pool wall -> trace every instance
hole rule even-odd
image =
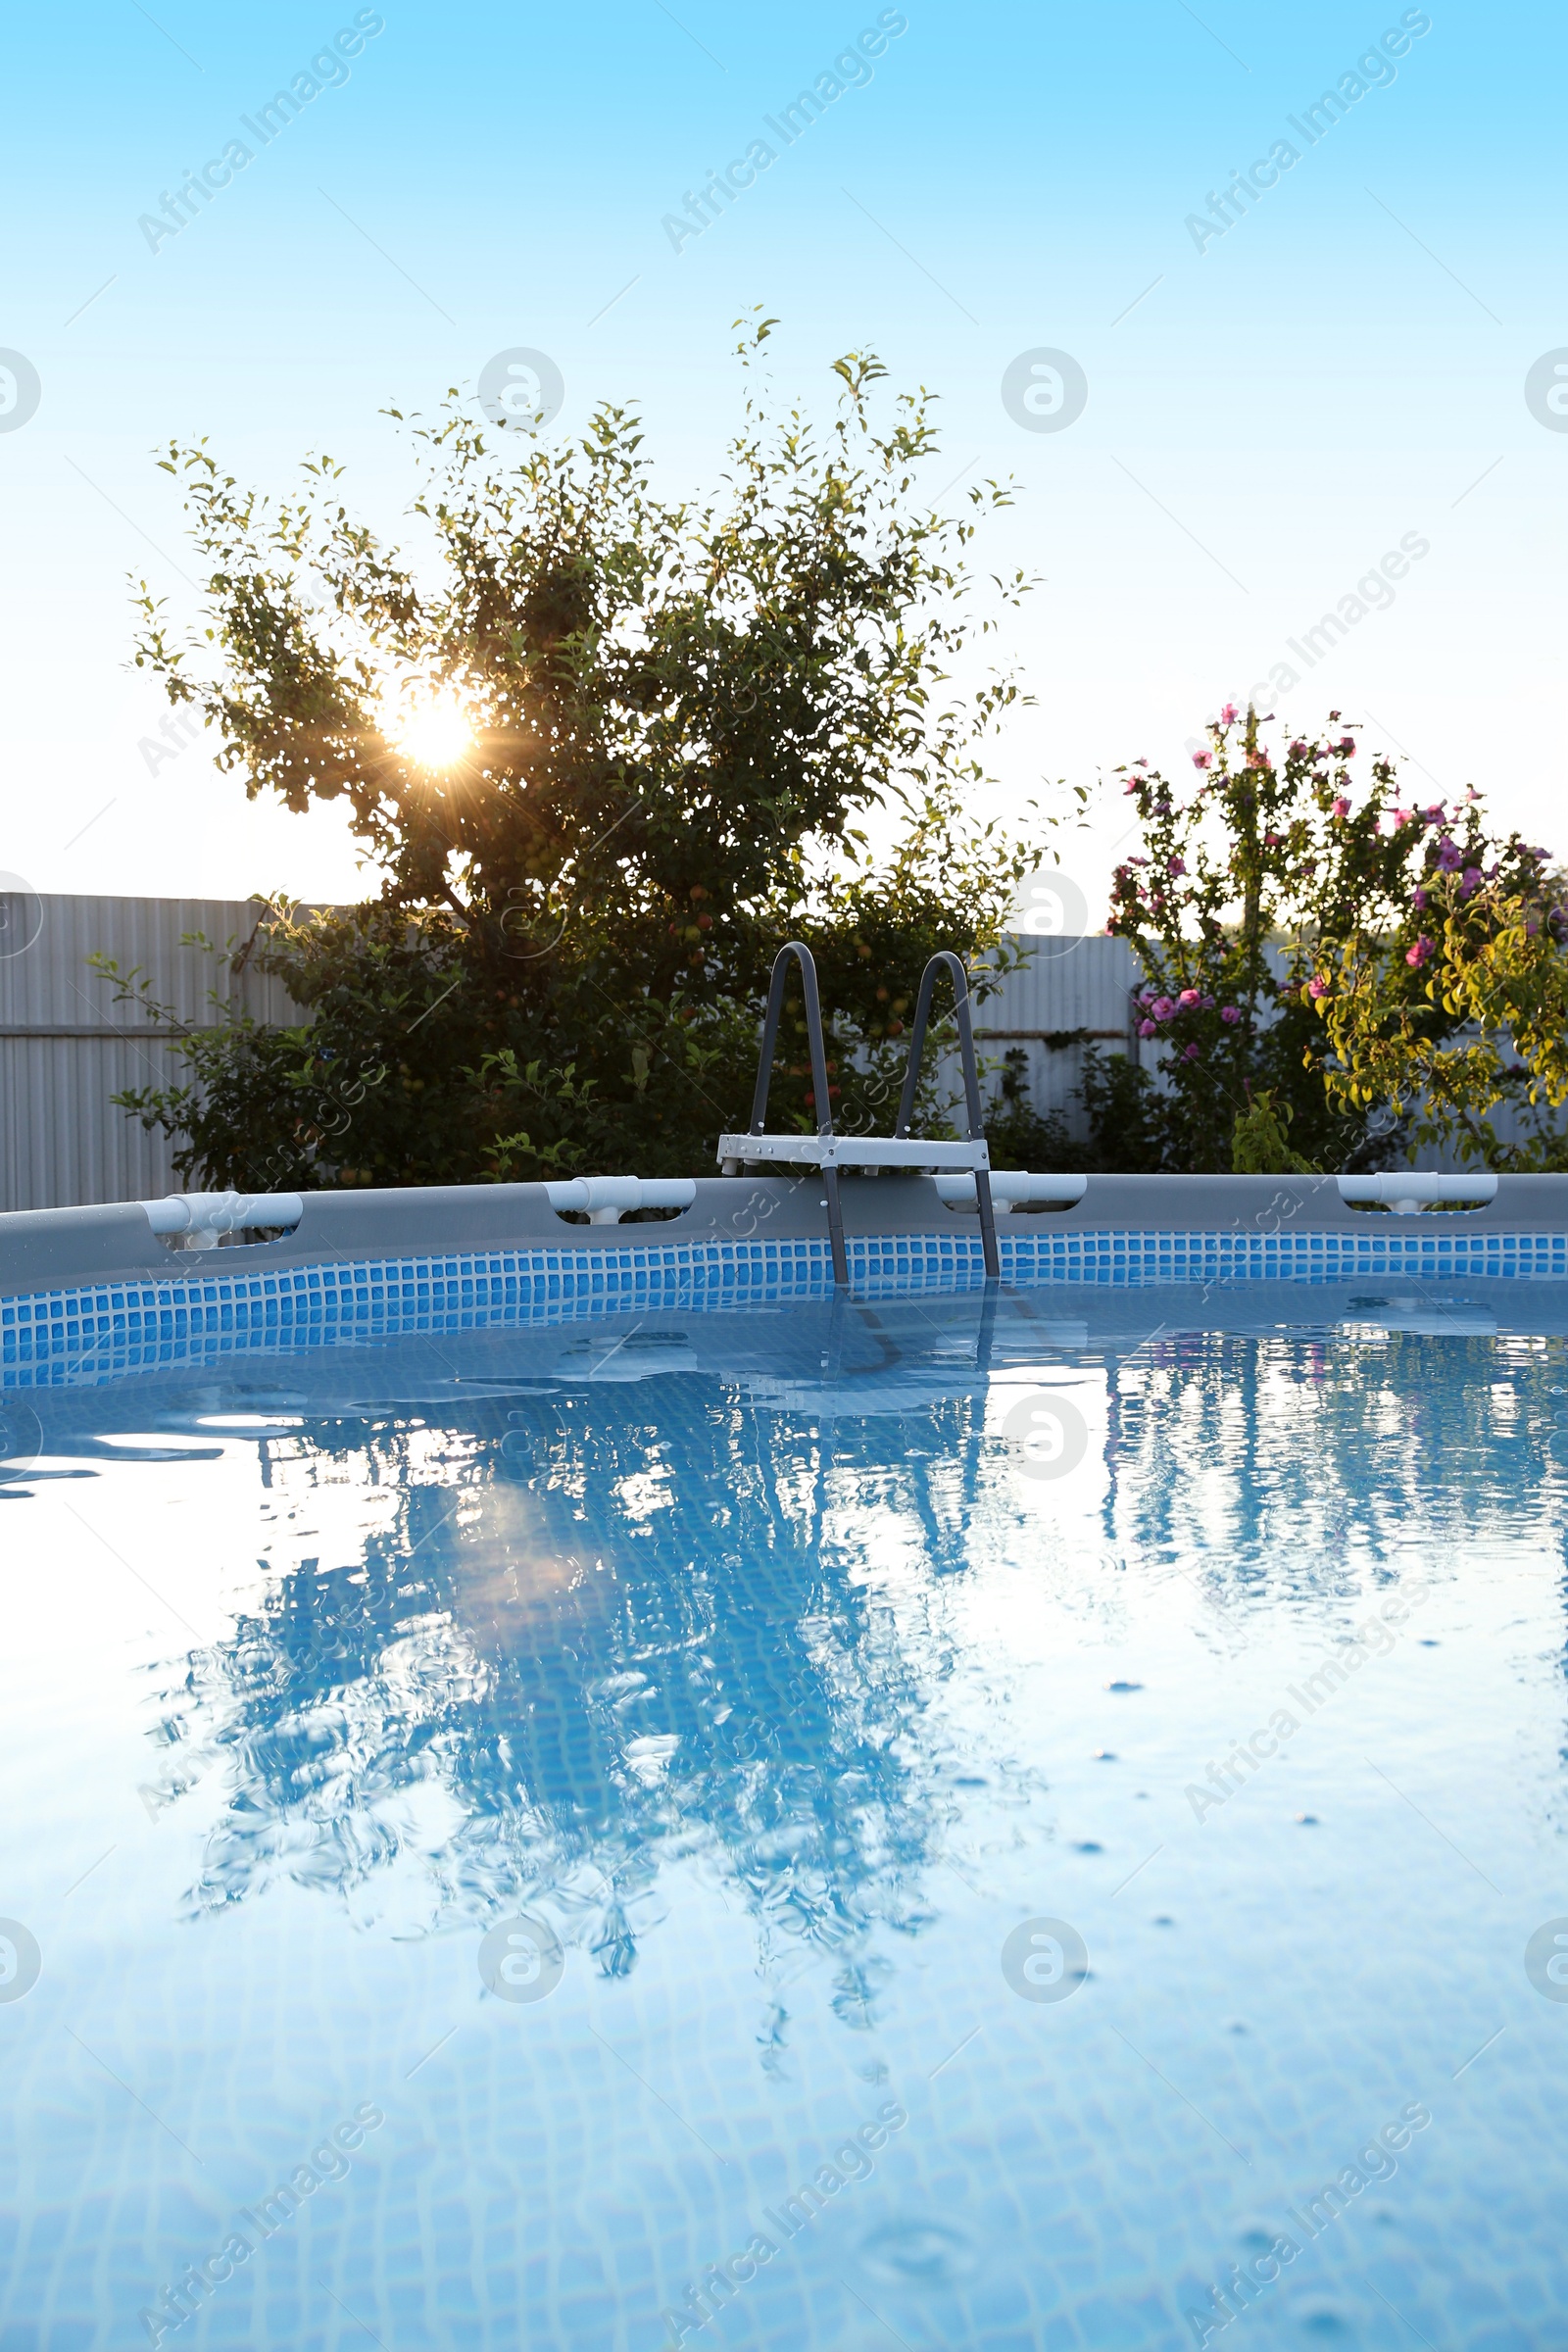
[[[597,1226],[567,1223],[538,1185],[306,1194],[298,1226],[274,1239],[204,1250],[172,1250],[154,1233],[141,1203],[0,1214],[0,1387],[73,1385],[241,1351],[353,1345],[403,1335],[571,1320],[646,1308],[741,1305],[823,1296],[833,1284],[825,1210],[816,1181],[743,1176],[699,1181],[693,1206],[661,1222]],[[1091,1176],[1083,1199],[1069,1207],[999,1218],[1003,1281],[1019,1286],[1283,1281],[1325,1285],[1359,1279],[1568,1279],[1568,1176],[1504,1176],[1485,1207],[1401,1215],[1348,1206],[1331,1178]],[[946,1208],[928,1177],[848,1178],[843,1197],[852,1288],[867,1298],[977,1288],[984,1280],[977,1217]]]

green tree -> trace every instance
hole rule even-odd
[[[416,424],[418,558],[383,545],[343,504],[339,465],[311,459],[299,497],[271,503],[224,472],[204,443],[169,448],[208,580],[205,627],[181,640],[143,585],[136,661],[220,731],[219,764],[299,812],[341,799],[382,889],[366,906],[323,913],[277,899],[241,955],[282,977],[311,1021],[272,1031],[226,1013],[179,1039],[180,1080],[119,1099],[178,1140],[185,1173],[248,1186],[474,1181],[634,1165],[649,1174],[707,1170],[719,1128],[746,1123],[760,998],[773,951],[791,933],[812,944],[835,1023],[828,1050],[835,1110],[849,1126],[882,1118],[916,979],[937,945],[1007,967],[1004,926],[1018,877],[1039,856],[962,813],[982,771],[977,749],[1019,696],[1013,678],[979,666],[998,612],[1030,585],[1015,573],[978,610],[968,550],[984,516],[1009,501],[1006,484],[986,482],[952,518],[919,502],[915,477],[938,448],[928,395],[902,395],[880,416],[876,358],[855,353],[835,363],[838,404],[824,431],[799,406],[777,415],[754,371],[720,493],[674,506],[656,496],[636,416],[606,406],[574,444],[498,438],[452,398],[439,421]],[[797,1025],[775,1083],[779,1115],[811,1127],[818,1120]],[[752,318],[739,349],[757,371],[772,321]],[[157,1013],[138,973],[108,975]]]

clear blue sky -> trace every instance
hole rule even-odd
[[[949,476],[1012,470],[1024,490],[986,553],[1046,575],[1011,642],[1039,703],[996,755],[1001,808],[1143,753],[1169,763],[1218,702],[1294,665],[1280,708],[1305,726],[1336,705],[1446,789],[1481,782],[1507,815],[1568,851],[1561,788],[1564,479],[1568,442],[1526,406],[1526,372],[1568,339],[1560,160],[1566,24],[1560,11],[1330,0],[1295,7],[1218,0],[978,7],[610,0],[600,8],[268,5],[93,0],[10,21],[0,342],[38,371],[37,412],[0,439],[4,526],[0,863],[44,889],[346,893],[355,869],[335,821],[250,808],[196,744],[151,775],[140,748],[166,713],[149,681],[128,669],[127,570],[192,610],[173,490],[151,454],[172,436],[208,434],[237,474],[278,487],[311,447],[350,461],[350,491],[373,520],[395,522],[407,476],[382,406],[427,407],[508,346],[547,351],[566,384],[556,433],[578,429],[598,399],[637,400],[671,489],[712,478],[738,404],[730,320],[756,301],[779,316],[778,377],[826,407],[835,353],[872,343],[899,382],[942,393]],[[1066,430],[1026,431],[1002,401],[1008,363],[1040,347],[1070,353],[1088,379],[1088,406]],[[662,220],[758,138],[780,151],[719,220],[675,250]],[[882,19],[906,25],[787,148],[764,125]],[[1406,540],[1427,548],[1311,667],[1288,651]],[[144,217],[237,139],[254,152],[175,234],[148,233]],[[324,85],[266,144],[242,122],[301,74]],[[1250,204],[1218,234],[1208,201],[1257,163]],[[1120,821],[1113,810],[1077,856],[1093,889]]]

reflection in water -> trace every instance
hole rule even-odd
[[[1017,1552],[1048,1579],[1068,1541],[1037,1488],[1022,1496],[986,1403],[988,1385],[1068,1365],[1104,1395],[1097,1539],[1120,1564],[1180,1561],[1223,1597],[1353,1602],[1402,1567],[1440,1564],[1452,1538],[1534,1496],[1557,1505],[1562,1407],[1550,1393],[1560,1343],[1402,1332],[1385,1301],[1364,1300],[1320,1329],[1099,1334],[965,1301],[824,1315],[805,1354],[736,1344],[727,1367],[710,1364],[711,1325],[567,1334],[534,1379],[479,1365],[441,1381],[422,1405],[305,1413],[298,1428],[260,1440],[267,1479],[287,1496],[343,1484],[385,1498],[386,1512],[354,1560],[285,1573],[168,1696],[195,1749],[222,1757],[234,1789],[190,1898],[199,1910],[247,1899],[279,1874],[346,1895],[362,1919],[416,1933],[545,1902],[607,1975],[627,1972],[660,1910],[660,1872],[679,1860],[741,1891],[770,1969],[804,1945],[835,1950],[844,2015],[865,2006],[864,1936],[871,1925],[917,1926],[956,1792],[987,1764],[960,1760],[944,1720],[945,1583]]]
[[[34,1922],[45,1966],[26,1998],[0,2003],[9,2115],[0,2154],[9,2323],[52,2343],[145,2340],[137,2315],[363,2097],[386,2111],[386,2137],[233,2278],[179,2341],[448,2343],[654,2352],[682,2299],[889,2096],[909,2122],[747,2285],[723,2336],[789,2352],[863,2343],[1181,2346],[1204,2329],[1212,2283],[1273,2241],[1386,2118],[1423,2100],[1436,2126],[1246,2316],[1260,2344],[1352,2343],[1534,2344],[1559,2310],[1561,2020],[1523,1956],[1561,1921],[1564,1304],[1541,1285],[1466,1291],[1046,1294],[615,1321],[268,1359],[96,1391],[42,1393],[5,1484],[17,1649],[6,1690],[7,1910]],[[483,1931],[527,1911],[569,1947],[547,2002],[496,2001],[477,1964]],[[1021,1998],[1012,1954],[1063,1922],[1088,1963],[1068,1999]],[[1022,1459],[1013,1440],[1046,1399],[1075,1445]],[[1288,1701],[1298,1728],[1250,1770],[1236,1744]],[[1414,1589],[1391,1638],[1352,1657],[1350,1631]],[[137,1761],[155,1700],[159,1764]]]
[[[237,1796],[211,1843],[195,1899],[206,1906],[243,1899],[276,1871],[347,1890],[364,1885],[398,1850],[397,1796],[418,1790],[424,1820],[438,1791],[442,1839],[429,1861],[430,1924],[487,1917],[547,1892],[609,1973],[630,1969],[662,1859],[687,1854],[742,1886],[762,1925],[765,1950],[790,1940],[852,1946],[869,1919],[905,1916],[935,1827],[926,1773],[906,1745],[927,1704],[920,1628],[899,1627],[857,1562],[823,1539],[832,1487],[872,1472],[871,1448],[849,1449],[727,1399],[659,1382],[473,1411],[468,1429],[445,1432],[441,1478],[430,1479],[431,1431],[320,1423],[270,1447],[272,1477],[288,1487],[327,1475],[395,1490],[395,1512],[350,1572],[288,1575],[222,1643],[191,1660],[194,1724],[228,1751]],[[880,1508],[911,1544],[956,1551],[961,1529],[914,1464],[878,1472]],[[958,1438],[959,1407],[927,1408],[926,1430],[944,1451]]]
[[[1251,1336],[1194,1334],[1162,1338],[1123,1368],[1112,1392],[1109,1453],[1112,1475],[1104,1505],[1106,1539],[1150,1558],[1183,1558],[1215,1589],[1269,1595],[1347,1595],[1401,1567],[1449,1565],[1457,1538],[1500,1539],[1520,1506],[1560,1511],[1567,1420],[1561,1341],[1544,1337],[1485,1339],[1471,1332],[1438,1333],[1445,1318],[1430,1313],[1416,1333],[1379,1317],[1380,1300],[1357,1300],[1353,1318],[1319,1332]]]

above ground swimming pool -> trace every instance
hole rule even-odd
[[[1568,1282],[1420,1269],[1289,1281],[1096,1279],[843,1292],[677,1302],[548,1298],[333,1347],[178,1343],[123,1370],[124,1338],[76,1308],[74,1352],[43,1361],[13,1343],[0,1397],[5,1641],[0,1656],[0,2352],[133,2347],[835,2348],[1518,2347],[1568,2345],[1562,2119],[1568,2099],[1568,1883],[1563,1530],[1568,1494]]]

